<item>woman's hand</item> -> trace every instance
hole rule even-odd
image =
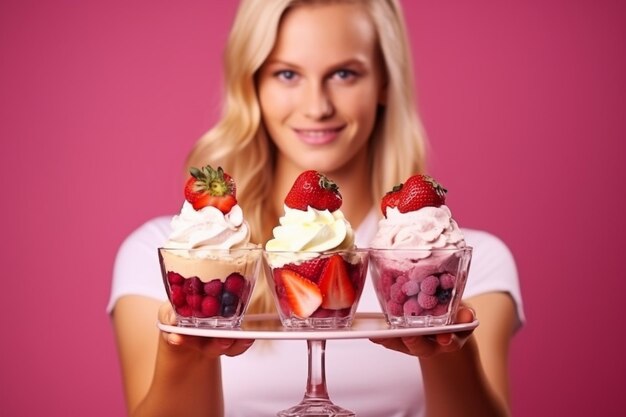
[[[424,358],[447,352],[454,352],[460,350],[474,331],[470,330],[452,333],[442,333],[434,335],[424,336],[412,336],[397,338],[369,339],[374,343],[379,344],[389,349],[415,356]],[[458,309],[454,323],[471,323],[475,318],[475,314],[472,309],[462,305]]]
[[[254,339],[238,339],[216,338],[184,335],[162,331],[161,334],[164,339],[169,345],[181,348],[197,350],[210,357],[216,358],[222,355],[231,356],[236,356],[245,352],[253,343]],[[159,322],[169,325],[176,325],[176,316],[170,303],[165,301],[159,309],[158,316]]]

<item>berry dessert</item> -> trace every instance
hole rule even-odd
[[[179,214],[172,219],[172,231],[164,247],[158,249],[164,282],[169,299],[177,315],[179,325],[199,327],[236,327],[240,325],[258,275],[262,257],[262,248],[251,244],[248,225],[237,202],[235,181],[222,168],[214,169],[210,166],[192,168],[184,189],[185,201]]]
[[[266,243],[267,275],[281,320],[285,327],[312,328],[338,328],[350,326],[363,288],[367,271],[368,253],[355,247],[353,230],[341,211],[342,197],[336,184],[318,171],[308,170],[299,175],[284,201],[284,214],[280,219],[280,225],[273,229],[273,238]]]
[[[416,174],[386,193],[381,200],[381,209],[384,217],[380,220],[377,233],[371,244],[370,254],[371,258],[370,267],[377,296],[387,320],[392,326],[405,327],[416,327],[449,324],[454,316],[465,286],[473,248],[467,246],[462,233],[445,203],[446,190],[431,177],[426,175]]]

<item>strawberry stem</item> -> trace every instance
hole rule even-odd
[[[337,192],[339,188],[333,181],[329,179],[325,176],[321,174],[320,175],[319,184],[321,188],[334,192]]]

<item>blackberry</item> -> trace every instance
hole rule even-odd
[[[444,289],[440,287],[437,291],[436,294],[437,299],[440,304],[446,304],[450,301],[452,293],[451,289]]]
[[[230,292],[226,291],[224,291],[221,298],[221,302],[223,306],[230,306],[235,305],[238,303],[239,299],[236,295]]]

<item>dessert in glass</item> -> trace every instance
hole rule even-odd
[[[200,169],[190,168],[191,175],[185,184],[185,200],[179,214],[172,219],[172,231],[167,242],[157,250],[166,292],[176,314],[178,326],[216,328],[234,328],[240,326],[263,262],[262,247],[249,243],[250,233],[241,208],[237,203],[235,181],[220,168],[214,169],[209,165]]]
[[[310,330],[338,330],[350,327],[363,289],[368,268],[369,251],[355,248],[353,229],[340,210],[342,199],[336,184],[323,175],[315,171],[305,171],[299,175],[285,199],[284,212],[273,232],[273,238],[265,244],[266,275],[282,325],[287,329]],[[300,403],[278,413],[278,417],[315,416],[355,416],[352,412],[332,403],[328,394],[325,377],[325,339],[307,339],[308,355],[308,377],[304,397]]]
[[[345,249],[343,250],[318,252],[312,251],[265,251],[267,269],[266,273],[282,325],[287,328],[310,329],[339,329],[351,326],[364,285],[367,272],[369,251],[358,249]]]
[[[379,222],[377,233],[370,246],[370,269],[376,293],[387,322],[393,327],[424,327],[452,324],[464,290],[472,257],[472,248],[466,245],[463,235],[445,202],[446,190],[431,177],[418,174],[409,178],[405,183],[395,187],[382,198],[381,207],[384,216]]]
[[[262,248],[226,249],[185,249],[164,247],[159,249],[159,257],[166,292],[176,314],[178,325],[205,328],[232,328],[240,326],[257,279],[262,261]]]

